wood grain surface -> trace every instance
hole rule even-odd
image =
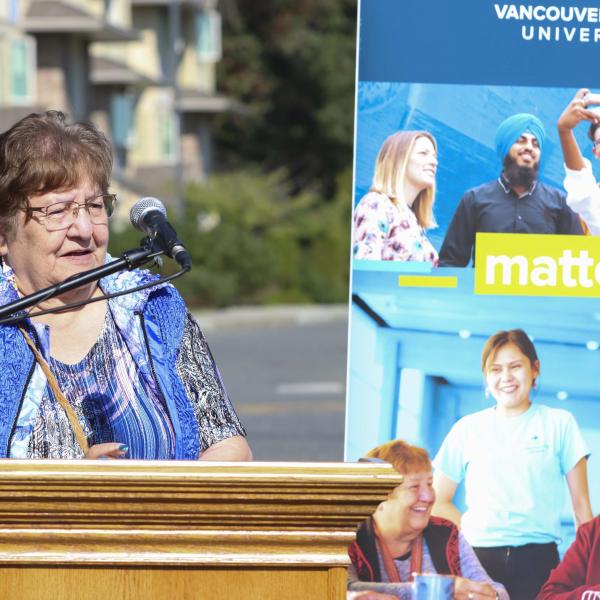
[[[162,598],[259,599],[344,599],[348,547],[357,526],[402,479],[387,465],[330,463],[216,463],[153,461],[0,461],[0,598],[28,600],[96,599],[129,600]]]

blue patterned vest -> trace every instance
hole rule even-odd
[[[200,451],[200,439],[197,420],[183,385],[176,372],[176,361],[185,323],[186,309],[183,299],[172,285],[164,285],[109,300],[117,327],[127,344],[141,375],[149,380],[154,378],[164,398],[175,433],[175,459],[196,460]],[[40,393],[29,386],[34,370],[39,368],[21,333],[16,326],[0,326],[0,459],[8,456],[11,434],[21,407],[28,394]],[[157,277],[148,272],[136,270],[131,272],[125,271],[103,278],[100,284],[106,294],[138,286]],[[11,271],[4,266],[4,272],[0,271],[0,306],[19,298],[10,278]],[[35,335],[40,342],[42,355],[48,356],[48,338],[39,326],[26,321],[27,328],[37,330]]]

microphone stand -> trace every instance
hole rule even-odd
[[[97,268],[77,274],[53,286],[40,290],[11,303],[0,307],[0,319],[7,317],[17,312],[28,308],[48,299],[116,272],[124,269],[131,270],[147,262],[163,252],[153,247],[152,240],[148,238],[143,238],[141,247],[125,251],[120,258]]]

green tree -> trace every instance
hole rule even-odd
[[[347,299],[349,252],[349,236],[351,171],[340,174],[338,185],[340,192],[325,205],[317,194],[307,190],[294,194],[290,192],[288,178],[282,170],[265,175],[256,170],[245,170],[212,177],[203,185],[189,188],[187,192],[188,219],[177,227],[181,239],[185,241],[193,261],[193,270],[177,281],[177,286],[191,306],[226,306],[232,304],[326,302],[341,302]],[[111,234],[111,253],[117,255],[139,243],[140,234],[129,229],[122,233],[116,231]],[[162,272],[166,274],[176,271],[178,265],[166,258]]]
[[[338,174],[350,165],[352,160],[356,22],[356,0],[261,0],[230,0],[222,4],[224,15],[224,51],[218,74],[219,85],[222,90],[243,102],[248,109],[246,113],[221,117],[216,129],[222,166],[228,168],[254,161],[266,170],[285,168],[289,174],[294,190],[316,186],[327,200],[334,194]]]
[[[218,76],[220,89],[243,102],[247,111],[219,116],[214,128],[220,161],[220,174],[212,176],[202,185],[188,188],[186,195],[188,218],[176,227],[192,255],[194,268],[176,283],[191,306],[223,306],[234,304],[289,302],[342,302],[347,299],[350,231],[356,7],[356,0],[261,0],[221,0],[220,7],[225,17],[223,58]],[[140,234],[114,232],[111,238],[111,252],[116,255],[138,243]],[[163,272],[172,272],[178,267],[167,259]]]

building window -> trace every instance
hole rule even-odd
[[[206,62],[216,62],[220,60],[222,55],[221,24],[221,16],[219,12],[214,10],[203,10],[196,16],[196,42],[197,54],[200,60]]]
[[[160,148],[160,152],[163,159],[175,159],[175,116],[172,111],[163,110],[159,115]]]
[[[155,33],[157,41],[158,55],[160,60],[161,76],[169,79],[172,75],[171,70],[171,58],[173,50],[173,44],[171,41],[169,26],[169,22],[167,18],[160,18],[156,25]]]
[[[66,88],[70,107],[69,111],[75,119],[86,119],[88,114],[89,100],[88,78],[89,66],[89,62],[87,46],[85,40],[76,36],[68,36],[64,46],[67,48],[67,56],[65,73],[66,77]]]
[[[34,97],[33,84],[35,69],[35,51],[33,39],[25,38],[15,38],[10,41],[10,101],[17,103],[27,103],[32,102]]]
[[[104,0],[104,14],[107,21],[108,22],[116,25],[120,25],[120,13],[119,15],[120,3],[116,0]]]
[[[120,147],[127,148],[132,144],[133,132],[134,108],[135,98],[133,94],[129,93],[116,93],[111,95],[110,101],[111,117],[111,128],[112,140],[115,145]]]
[[[14,23],[18,23],[20,15],[19,4],[20,0],[8,0],[8,18],[9,22]]]

